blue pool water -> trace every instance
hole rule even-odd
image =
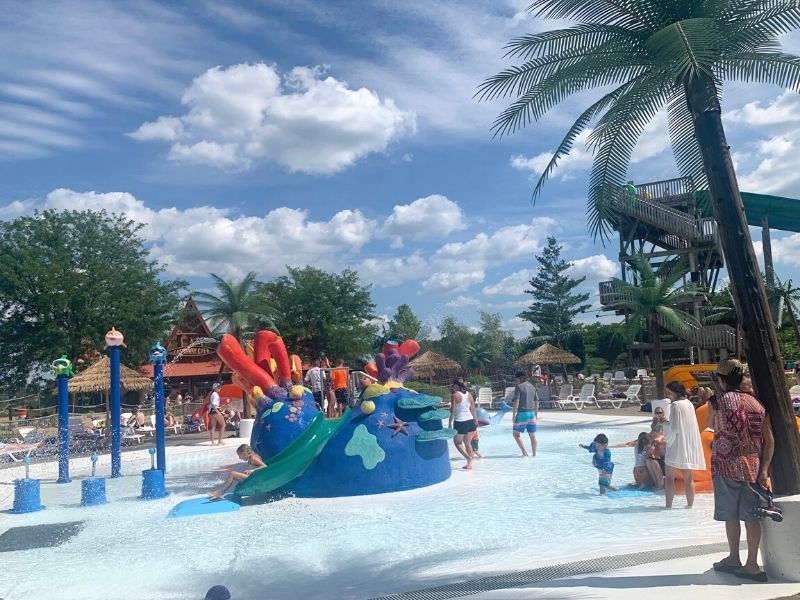
[[[108,482],[109,505],[87,509],[79,508],[80,482],[60,486],[45,482],[42,492],[46,511],[22,516],[0,515],[0,532],[12,526],[84,520],[82,532],[62,547],[1,554],[3,569],[0,597],[10,600],[37,598],[82,599],[198,599],[212,584],[227,584],[236,599],[367,598],[486,574],[631,551],[672,547],[725,539],[721,527],[713,522],[711,496],[701,494],[693,510],[683,510],[684,498],[679,498],[673,511],[663,511],[663,496],[654,494],[599,497],[590,453],[578,448],[603,430],[614,444],[633,439],[647,425],[571,425],[554,423],[552,418],[541,423],[538,458],[519,459],[509,422],[480,430],[480,448],[485,458],[476,462],[472,473],[458,469],[464,462],[453,454],[453,475],[447,482],[423,489],[393,494],[335,499],[289,499],[216,516],[168,520],[165,515],[176,502],[207,490],[220,480],[224,468],[235,462],[233,440],[226,449],[170,458],[167,499],[145,502],[136,500],[142,480],[136,473],[150,462],[125,463],[125,477]],[[631,481],[633,450],[614,449],[615,484]],[[75,480],[88,475],[73,469]]]

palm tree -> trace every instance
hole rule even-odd
[[[638,286],[615,277],[612,284],[615,299],[608,304],[608,308],[627,311],[626,332],[629,339],[646,325],[650,337],[658,398],[664,398],[663,359],[662,355],[659,318],[663,319],[673,332],[681,332],[691,325],[697,325],[693,315],[674,307],[680,303],[695,301],[700,294],[697,290],[676,285],[685,274],[685,264],[681,261],[674,264],[663,274],[655,271],[647,260],[641,255],[634,255],[630,266],[638,282]]]
[[[788,315],[791,324],[798,344],[800,344],[800,326],[796,314],[796,303],[800,298],[800,288],[794,288],[791,279],[783,282],[773,274],[774,281],[772,285],[767,284],[767,293],[770,298],[775,301],[776,310],[775,315],[775,325],[778,329],[782,327],[785,315]]]
[[[483,340],[478,340],[468,344],[464,348],[464,358],[466,368],[473,368],[481,370],[491,363],[493,358],[491,350]]]
[[[729,285],[719,292],[710,294],[709,293],[710,307],[702,322],[709,324],[725,324],[734,327],[735,331],[735,354],[737,358],[741,359],[742,354],[741,341],[741,323],[735,305],[733,294]]]
[[[495,135],[506,135],[540,118],[572,94],[600,86],[604,94],[583,111],[567,133],[537,183],[534,200],[561,157],[569,153],[577,136],[596,120],[588,139],[596,153],[590,179],[588,218],[591,231],[602,238],[608,233],[609,199],[625,182],[628,163],[644,127],[666,106],[672,144],[679,170],[701,188],[707,184],[745,336],[756,391],[771,417],[777,441],[772,467],[777,493],[800,494],[800,444],[785,383],[777,339],[746,221],[731,157],[721,119],[719,90],[724,79],[800,88],[800,58],[780,51],[779,36],[800,27],[800,5],[793,0],[534,0],[529,10],[542,18],[578,21],[572,27],[523,36],[510,42],[507,55],[525,61],[486,80],[478,89],[480,99],[516,98],[494,123]]]
[[[218,295],[201,292],[196,292],[193,296],[204,316],[213,326],[212,333],[216,334],[224,332],[228,332],[241,342],[243,335],[247,329],[252,328],[259,324],[265,323],[274,326],[274,309],[268,306],[262,298],[253,293],[257,284],[255,272],[250,272],[240,281],[225,280],[215,274],[210,274],[218,291]]]

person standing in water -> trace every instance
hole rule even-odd
[[[471,443],[477,428],[478,423],[475,403],[472,394],[468,392],[464,379],[456,378],[451,388],[451,406],[449,422],[450,427],[455,427],[456,433],[454,440],[455,447],[468,463],[464,468],[468,470],[472,469],[472,463],[474,456]]]
[[[537,416],[539,409],[539,400],[536,388],[526,379],[525,372],[520,370],[515,373],[517,384],[514,392],[512,410],[513,434],[515,440],[521,451],[521,457],[528,457],[524,442],[521,438],[521,434],[527,432],[530,440],[531,450],[531,456],[535,457],[537,452],[537,441],[536,437],[537,425]]]
[[[693,506],[695,491],[692,475],[692,470],[703,470],[706,466],[699,429],[695,415],[695,411],[691,401],[687,398],[685,388],[680,382],[672,381],[666,385],[666,392],[671,402],[669,419],[665,424],[666,451],[665,455],[666,473],[665,483],[666,499],[666,509],[672,508],[675,491],[675,482],[677,474],[681,473],[685,484],[688,509]]]

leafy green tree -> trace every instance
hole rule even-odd
[[[663,365],[659,319],[664,319],[669,325],[671,330],[679,332],[686,329],[687,323],[696,324],[694,317],[686,312],[675,308],[679,303],[695,300],[700,293],[695,290],[676,286],[685,272],[685,265],[680,261],[663,274],[655,271],[647,260],[641,255],[635,255],[630,266],[640,282],[637,286],[615,277],[613,284],[615,299],[608,303],[608,307],[615,310],[624,310],[628,312],[627,329],[629,339],[642,325],[648,327],[656,378],[656,389],[659,399],[664,397]]]
[[[370,321],[375,318],[370,286],[362,286],[356,272],[346,269],[340,273],[329,273],[310,266],[300,268],[287,267],[287,274],[257,286],[257,294],[261,296],[264,302],[275,309],[275,323],[288,347],[302,356],[314,358],[326,355],[333,357],[343,356],[349,359],[361,356],[369,351],[377,330]]]
[[[250,272],[240,281],[225,280],[214,273],[210,275],[217,289],[217,295],[197,291],[193,295],[199,309],[203,312],[205,319],[212,324],[214,334],[228,332],[241,342],[244,333],[264,324],[274,326],[274,310],[265,302],[263,297],[254,293],[257,285],[256,272]]]
[[[138,232],[144,227],[122,216],[99,211],[64,211],[49,210],[8,222],[0,222],[0,377],[7,386],[23,386],[30,376],[36,380],[49,371],[49,364],[63,352],[75,363],[87,347],[103,348],[105,333],[113,326],[124,333],[127,347],[121,355],[129,366],[138,366],[146,358],[148,347],[166,335],[180,309],[181,294],[187,284],[179,280],[162,280],[163,267],[151,259]]]
[[[408,339],[414,339],[416,340],[422,328],[422,323],[414,313],[408,304],[401,304],[398,308],[396,314],[389,322],[386,334],[386,339],[395,340],[401,342]]]
[[[467,326],[459,322],[455,317],[449,315],[444,317],[439,325],[440,339],[438,340],[429,342],[431,349],[448,357],[458,362],[462,365],[466,365],[466,347],[474,343],[476,335]]]
[[[593,323],[584,327],[582,331],[582,336],[584,340],[586,357],[585,362],[587,370],[591,372],[602,372],[610,369],[613,370],[619,357],[624,354],[626,347],[624,327],[621,323]]]
[[[477,335],[478,341],[475,345],[482,346],[486,349],[490,362],[504,359],[511,358],[510,351],[506,357],[507,352],[511,347],[509,340],[513,341],[513,336],[504,328],[502,318],[499,313],[491,313],[484,311],[479,311],[479,331]]]
[[[785,383],[776,334],[751,240],[721,116],[719,89],[726,79],[798,89],[800,85],[800,57],[780,51],[780,36],[800,27],[800,4],[792,0],[699,0],[676,2],[672,0],[535,0],[528,9],[539,17],[577,22],[571,27],[522,36],[510,42],[507,54],[524,62],[485,80],[477,94],[483,99],[517,97],[495,122],[494,131],[503,136],[542,118],[548,111],[575,93],[601,87],[603,95],[582,112],[561,142],[534,189],[534,199],[562,156],[568,155],[578,135],[593,124],[587,141],[596,152],[590,179],[588,222],[594,235],[606,235],[612,215],[610,198],[625,184],[628,164],[642,131],[665,106],[672,144],[680,172],[702,187],[707,186],[748,347],[748,361],[753,372],[755,389],[771,418],[776,437],[776,451],[772,466],[778,494],[800,494],[800,444]]]
[[[534,343],[548,341],[562,346],[577,332],[573,323],[574,318],[588,309],[590,305],[585,303],[590,295],[574,293],[575,288],[584,282],[585,278],[572,278],[567,276],[566,271],[573,265],[560,257],[562,248],[554,237],[548,237],[548,244],[540,255],[535,257],[539,264],[536,275],[528,282],[532,288],[524,291],[534,297],[534,301],[527,310],[519,314],[521,318],[531,322],[533,326],[532,335]]]

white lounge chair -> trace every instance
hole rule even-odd
[[[577,410],[581,410],[588,404],[597,404],[594,394],[595,387],[594,384],[584,384],[582,387],[579,395],[573,395],[563,402],[561,402],[562,408],[566,408],[573,407]]]
[[[641,404],[638,395],[642,386],[639,384],[629,385],[629,388],[624,392],[625,396],[617,398],[612,396],[596,398],[598,407],[603,408],[607,407],[616,409],[621,408],[623,404],[627,403],[636,404]]]
[[[490,407],[492,400],[492,391],[490,387],[481,387],[478,391],[478,395],[476,401],[478,407],[482,406],[484,403]]]
[[[179,434],[182,426],[176,422],[176,424],[171,426],[167,425],[165,421],[165,431],[171,431],[176,434]],[[156,416],[151,414],[150,419],[151,426],[155,429],[156,425]]]
[[[627,380],[624,371],[616,371],[613,376],[612,381],[619,382],[623,382]]]
[[[557,406],[563,410],[566,408],[562,403],[573,397],[573,386],[570,384],[567,385],[562,385],[559,389],[558,399],[555,401]]]
[[[637,369],[636,378],[639,379],[637,378],[649,379],[648,371],[645,369]]]
[[[613,373],[609,371],[605,372],[604,371],[602,378],[608,380],[606,381],[611,381],[613,377]]]

